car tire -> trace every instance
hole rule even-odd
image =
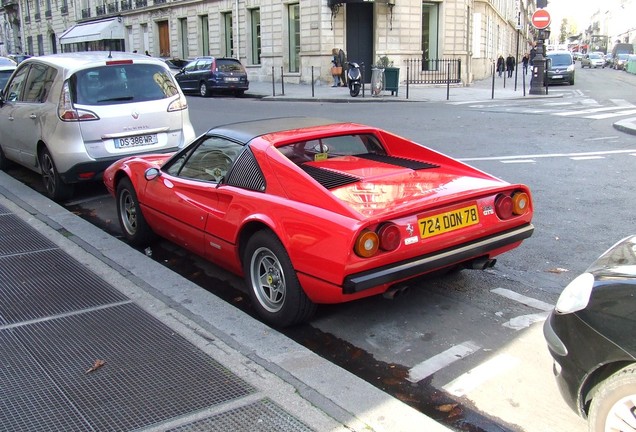
[[[146,245],[152,241],[154,237],[154,233],[147,223],[142,213],[137,195],[131,182],[128,178],[124,178],[117,184],[116,193],[116,203],[118,220],[123,234],[127,242],[134,246],[142,246]]]
[[[633,430],[633,426],[636,422],[636,365],[631,365],[619,371],[612,375],[600,384],[593,396],[589,413],[588,424],[590,432],[612,430]],[[624,424],[625,428],[619,427],[615,429],[608,426],[610,424],[615,425],[617,424],[612,422],[619,422],[618,425]],[[629,420],[629,423],[623,421],[626,415]]]
[[[261,230],[252,235],[247,242],[243,258],[243,266],[245,279],[253,306],[261,318],[268,323],[277,327],[286,327],[306,321],[315,313],[316,306],[307,296],[301,286],[288,254],[280,241],[271,231]]]
[[[243,90],[236,90],[234,94],[235,94],[235,97],[243,97],[245,93],[245,91]]]
[[[73,193],[74,189],[73,185],[64,183],[58,172],[52,157],[48,149],[45,148],[40,151],[39,158],[40,168],[44,187],[46,195],[53,201],[62,201],[71,197]]]
[[[208,88],[205,82],[201,82],[199,85],[199,94],[201,97],[205,97],[209,96],[210,93]]]

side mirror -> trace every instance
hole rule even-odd
[[[153,168],[149,168],[145,171],[144,176],[147,181],[151,181],[161,176],[161,172],[158,168],[152,167]]]

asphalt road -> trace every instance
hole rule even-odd
[[[519,248],[500,257],[496,266],[488,271],[466,271],[412,282],[407,293],[392,300],[379,297],[341,305],[321,307],[313,322],[289,332],[290,336],[346,368],[460,430],[504,431],[584,431],[586,423],[574,415],[560,398],[552,374],[551,362],[541,332],[542,321],[568,282],[585,269],[592,260],[618,240],[633,233],[635,219],[629,205],[633,197],[632,176],[636,153],[636,139],[613,129],[611,123],[621,118],[621,106],[636,105],[636,77],[608,69],[581,69],[578,64],[575,86],[550,87],[550,93],[561,98],[467,103],[446,102],[428,103],[334,104],[310,102],[268,102],[252,99],[189,97],[191,118],[198,134],[215,125],[272,116],[305,115],[360,122],[385,128],[466,162],[508,181],[528,184],[533,192],[536,233]],[[240,293],[241,280],[166,243],[150,250],[155,258],[197,281],[202,286],[249,312],[248,299]],[[118,230],[113,201],[98,184],[83,188],[67,206],[117,236]],[[17,167],[9,173],[28,179],[30,175]]]

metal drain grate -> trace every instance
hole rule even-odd
[[[7,208],[0,204],[0,215],[6,214],[10,214],[11,213]]]
[[[38,409],[45,403],[66,406],[64,416],[79,412],[87,424],[82,430],[124,431],[144,427],[253,393],[255,389],[133,303],[30,324],[12,330],[51,380],[51,387],[60,389],[64,396],[50,400],[37,400],[39,393],[19,406],[0,413],[5,428],[16,431],[19,419],[33,415],[36,419]],[[46,418],[32,430],[48,430],[64,418]],[[106,364],[92,373],[85,373],[96,359],[105,360]],[[21,379],[31,380],[27,373]]]
[[[264,398],[263,400],[241,407],[186,425],[170,430],[176,432],[225,432],[229,431],[236,432],[253,432],[314,431],[298,419],[292,416],[270,400]]]
[[[49,240],[25,222],[12,214],[0,214],[0,256],[16,254],[46,249],[57,248],[57,245]]]
[[[66,313],[128,300],[125,296],[59,249],[55,249],[16,255],[0,257],[0,318],[6,325],[63,313]]]

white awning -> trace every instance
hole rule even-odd
[[[65,44],[103,40],[116,39],[124,39],[124,27],[120,17],[103,20],[81,23],[75,25],[64,32],[59,39],[60,44]]]

